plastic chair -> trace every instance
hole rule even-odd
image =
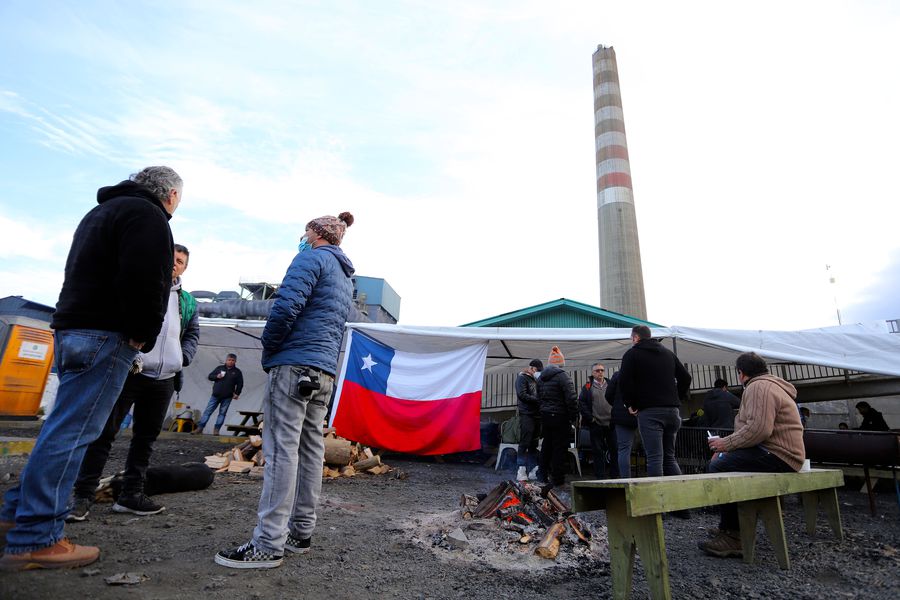
[[[504,451],[508,449],[512,449],[517,451],[518,447],[518,443],[500,443],[497,455],[497,458],[495,466],[495,471],[498,470]]]

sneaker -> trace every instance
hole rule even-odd
[[[538,475],[539,467],[535,466],[531,470],[528,474],[528,478],[533,481],[538,479]]]
[[[191,432],[192,435],[202,434],[203,430],[203,428],[199,427],[195,427]]]
[[[66,568],[79,567],[91,564],[99,558],[100,552],[99,548],[95,547],[75,545],[65,538],[53,545],[36,551],[17,554],[5,553],[0,559],[0,570],[20,570]]]
[[[698,547],[707,554],[722,558],[734,557],[739,558],[743,557],[741,542],[738,532],[722,531],[719,535],[712,539],[698,543]]]
[[[289,534],[285,543],[285,550],[295,554],[305,554],[310,551],[311,541],[311,537],[305,539],[297,537],[289,533]]]
[[[113,512],[135,514],[141,516],[145,516],[157,514],[165,510],[164,506],[156,504],[141,492],[140,494],[124,495],[120,495],[117,501],[112,508]]]
[[[213,435],[218,436],[220,435],[220,430],[218,429],[214,429]]]
[[[521,466],[519,468],[518,466],[517,476],[517,480],[520,481],[528,481],[528,476],[526,468],[527,467]]]
[[[261,550],[255,547],[251,541],[232,550],[224,550],[217,553],[214,558],[216,563],[225,567],[246,569],[259,568],[274,568],[280,566],[283,561],[283,555],[279,555]]]
[[[86,520],[90,512],[93,502],[93,498],[79,497],[75,497],[74,502],[70,511],[65,520],[66,523],[82,522]]]

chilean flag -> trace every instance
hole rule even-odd
[[[331,420],[331,424],[342,437],[378,448],[419,455],[436,455],[476,450],[480,448],[480,413],[484,368],[488,346],[486,342],[469,345],[454,350],[438,352],[408,352],[395,349],[357,331],[351,329]]]

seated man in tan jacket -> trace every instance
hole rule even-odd
[[[803,441],[803,428],[795,400],[798,392],[792,384],[768,373],[765,361],[756,353],[744,353],[737,358],[736,367],[740,381],[744,387],[740,408],[734,423],[734,433],[723,438],[711,437],[708,446],[716,453],[708,467],[708,472],[795,472],[800,470],[805,459],[805,449]],[[712,539],[699,543],[699,548],[708,554],[719,557],[742,557],[737,506],[729,504],[722,507],[718,534]]]

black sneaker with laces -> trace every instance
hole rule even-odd
[[[216,563],[223,566],[231,568],[247,569],[260,568],[272,568],[279,567],[283,561],[283,555],[279,555],[261,550],[255,547],[251,541],[234,549],[221,551],[216,554],[214,558]]]
[[[72,507],[65,520],[66,523],[82,522],[86,520],[93,504],[93,498],[81,497],[75,497]]]
[[[115,504],[113,505],[112,510],[119,513],[129,513],[141,516],[145,516],[157,514],[165,510],[164,506],[156,504],[148,497],[144,493],[129,495],[120,495]]]
[[[304,554],[310,552],[311,541],[311,537],[303,539],[295,536],[289,533],[285,545],[285,550],[295,554]]]

